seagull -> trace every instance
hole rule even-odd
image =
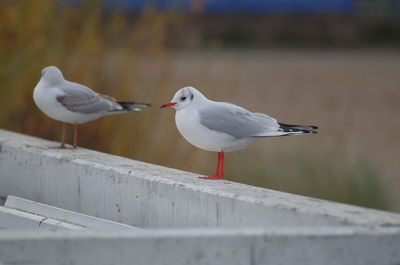
[[[193,145],[201,149],[209,151],[218,152],[218,160],[216,172],[213,176],[205,177],[200,177],[203,179],[223,179],[224,173],[224,153],[239,150],[260,139],[267,137],[312,134],[316,134],[318,127],[310,125],[292,125],[280,123],[275,119],[267,115],[260,113],[254,113],[236,105],[230,103],[213,101],[208,99],[199,91],[193,87],[188,86],[178,90],[171,101],[162,105],[161,108],[172,107],[176,110],[175,121],[178,130],[185,140]]]
[[[111,97],[106,95],[99,94],[87,87],[80,84],[65,80],[61,71],[55,66],[48,66],[43,69],[41,73],[42,75],[40,80],[34,89],[33,98],[36,104],[41,111],[51,118],[62,122],[62,134],[60,148],[66,148],[65,143],[66,122],[74,125],[74,133],[73,148],[77,148],[77,125],[109,115],[124,113],[132,111],[140,111],[144,108],[150,106],[149,104],[141,103],[118,101]]]

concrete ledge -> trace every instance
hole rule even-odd
[[[36,202],[13,196],[8,196],[4,207],[0,206],[0,215],[2,208],[6,211],[10,211],[16,213],[14,219],[21,215],[20,221],[23,226],[26,221],[24,216],[29,215],[34,217],[28,218],[36,221],[34,228],[43,227],[43,223],[48,223],[50,219],[55,220],[55,228],[64,224],[71,225],[80,229],[84,229],[108,231],[121,231],[132,230],[139,231],[139,229],[128,225],[94,217],[78,213]],[[16,227],[15,223],[5,222],[12,227]],[[21,226],[17,226],[21,229],[25,229],[28,227]],[[0,224],[5,220],[0,219]]]
[[[150,227],[233,227],[269,227],[330,226],[353,225],[381,227],[390,226],[400,226],[400,215],[279,192],[227,181],[210,181],[198,179],[198,175],[84,149],[72,150],[48,149],[56,143],[7,131],[0,130],[0,196],[13,195],[62,208],[143,228]]]
[[[175,265],[192,264],[243,264],[247,265],[266,264],[272,265],[285,264],[310,265],[314,264],[337,265],[396,265],[400,264],[400,215],[279,192],[226,181],[209,181],[198,179],[198,175],[84,149],[72,150],[62,150],[47,148],[57,144],[51,142],[6,131],[0,129],[0,198],[12,195],[70,210],[143,228],[197,228],[193,229],[178,229],[130,231],[95,232],[89,231],[10,231],[0,230],[0,264],[94,264],[98,265],[153,264]]]
[[[0,259],[4,264],[39,265],[69,264],[126,265],[132,264],[139,265],[155,264],[160,265],[208,264],[219,265],[250,265],[261,264],[276,265],[287,264],[306,265],[315,264],[338,265],[397,265],[400,261],[400,232],[398,228],[390,228],[382,229],[378,232],[372,229],[348,228],[338,228],[334,229],[315,227],[313,228],[286,228],[257,230],[253,229],[233,230],[167,230],[145,231],[141,233],[127,232],[96,233],[90,232],[81,233],[65,231],[36,233],[32,232],[16,232],[0,231]]]
[[[78,225],[65,222],[51,218],[47,218],[43,216],[35,214],[20,211],[13,209],[7,208],[0,206],[0,229],[22,229],[20,230],[28,229],[60,229],[81,230],[86,229],[85,227]]]

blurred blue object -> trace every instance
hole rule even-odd
[[[206,14],[249,14],[272,13],[351,13],[353,10],[352,0],[201,0],[128,0],[104,0],[104,6],[106,10],[111,10],[119,8],[129,12],[138,12],[147,8],[151,8],[159,11],[172,10],[178,10],[184,12],[189,12],[194,6]]]
[[[207,13],[310,13],[320,13],[330,12],[347,13],[352,11],[352,5],[350,0],[214,0],[204,1],[204,12]]]

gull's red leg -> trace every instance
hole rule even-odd
[[[59,148],[64,149],[66,148],[65,143],[66,126],[66,125],[63,121],[62,126],[62,132],[61,143],[59,147]]]
[[[73,144],[73,148],[76,149],[77,147],[77,133],[78,135],[77,127],[77,123],[74,123],[74,135]]]
[[[216,172],[213,176],[207,177],[199,177],[202,179],[223,179],[224,174],[223,170],[224,166],[224,153],[222,152],[218,152],[218,162]]]
[[[217,175],[222,179],[223,179],[224,173],[224,154],[223,152],[219,152],[218,154],[218,158]]]

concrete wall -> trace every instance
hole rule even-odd
[[[392,265],[400,265],[400,215],[269,190],[227,181],[212,181],[199,179],[198,175],[84,149],[72,150],[61,150],[49,148],[57,143],[0,130],[0,198],[13,195],[65,209],[124,223],[146,229],[138,232],[68,232],[0,231],[0,263],[7,264],[119,264],[162,264],[169,265],[192,264],[291,264]]]
[[[145,231],[139,234],[130,232],[98,233],[88,232],[84,234],[73,232],[42,233],[24,232],[0,232],[0,259],[4,264],[35,265],[73,264],[120,265],[177,265],[192,264],[199,265],[203,264],[214,265],[254,265],[258,264],[279,265],[315,265],[398,265],[400,260],[400,234],[398,229],[387,228],[378,232],[370,229],[340,228],[333,229],[317,228],[304,228],[266,229],[262,230],[246,229],[238,231],[232,230],[175,230]]]
[[[48,141],[0,130],[0,196],[13,195],[70,210],[120,222],[139,227],[158,227],[162,228],[181,227],[261,227],[284,226],[337,225],[364,225],[369,226],[400,225],[400,215],[331,202],[264,189],[228,181],[214,181],[198,179],[198,175],[84,149],[72,150],[63,150],[48,148],[57,144]]]

